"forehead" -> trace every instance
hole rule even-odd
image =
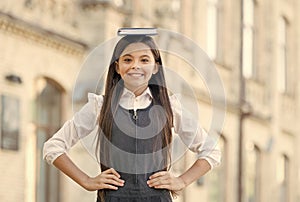
[[[132,55],[135,54],[139,54],[153,56],[153,55],[149,46],[143,43],[139,43],[141,42],[137,43],[133,43],[128,45],[124,50],[121,55],[122,56],[128,54]]]

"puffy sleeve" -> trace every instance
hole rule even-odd
[[[49,139],[44,143],[43,152],[43,158],[50,164],[52,164],[56,158],[57,158],[61,155],[66,152],[73,146],[82,138],[90,134],[97,126],[98,119],[99,117],[99,113],[101,109],[103,101],[103,96],[94,94],[89,92],[88,97],[88,102],[77,112],[74,115],[70,120],[66,121],[62,127]]]
[[[193,152],[197,154],[197,159],[205,159],[211,165],[211,169],[219,165],[221,160],[221,153],[219,147],[217,143],[217,138],[213,137],[214,136],[208,134],[200,125],[199,121],[195,119],[193,115],[182,106],[177,95],[171,95],[170,98],[171,105],[173,113],[174,128],[174,132],[178,135],[183,143]]]

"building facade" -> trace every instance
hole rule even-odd
[[[211,202],[295,202],[300,201],[300,194],[296,185],[300,183],[300,164],[298,143],[300,145],[300,107],[299,103],[300,85],[298,81],[300,59],[300,3],[296,0],[155,0],[148,1],[125,0],[5,0],[0,2],[0,43],[2,50],[0,54],[0,170],[1,174],[0,193],[0,201],[48,202],[95,201],[95,192],[87,192],[42,160],[42,145],[86,100],[87,91],[95,91],[94,84],[88,83],[90,74],[84,75],[83,64],[91,52],[100,44],[116,36],[117,29],[121,27],[158,27],[183,35],[206,52],[222,80],[226,98],[226,109],[221,108],[226,114],[219,140],[223,156],[221,165],[185,189],[175,201],[182,202],[204,201]],[[216,79],[201,75],[197,77],[189,61],[197,61],[197,57],[191,48],[175,38],[165,38],[165,65],[187,82],[197,95],[201,123],[205,129],[210,129],[213,114],[212,98],[207,85]],[[97,164],[81,142],[68,153],[78,166],[90,175],[96,175],[100,172]],[[173,171],[177,174],[188,168],[195,159],[195,155],[188,152],[173,166]],[[170,86],[184,95],[187,91],[183,85],[169,79]],[[183,56],[167,53],[175,49],[181,51]],[[83,76],[83,83],[78,82],[79,75]],[[76,88],[79,83],[82,88]]]

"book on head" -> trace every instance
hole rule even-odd
[[[132,35],[157,35],[158,33],[157,34],[157,29],[155,28],[121,28],[118,30],[118,34],[119,36]]]

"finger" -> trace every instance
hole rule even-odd
[[[109,173],[113,174],[119,178],[121,177],[117,171],[115,169],[111,168],[109,170],[108,168],[105,172],[104,170],[104,173]]]
[[[96,177],[98,178],[95,178],[97,184],[102,187],[103,184],[110,184],[118,186],[124,186],[125,181],[117,177],[113,174],[109,174],[102,172],[104,173],[102,173],[98,176]]]
[[[118,187],[108,184],[103,184],[101,188],[103,189],[107,189],[118,190]]]
[[[168,172],[166,171],[161,171],[156,173],[155,173],[149,177],[149,179],[153,179],[158,177],[166,175]]]
[[[112,174],[106,174],[108,175],[103,176],[108,179],[112,179],[118,182],[122,182],[121,183],[125,181]]]
[[[157,177],[153,179],[147,181],[147,184],[152,185],[152,186],[157,185],[163,182],[163,180],[166,180],[161,177]]]
[[[165,185],[169,185],[170,183],[170,181],[169,180],[161,179],[157,181],[152,183],[151,185],[154,186]]]
[[[165,175],[155,176],[150,178],[149,183],[154,183],[160,181],[165,181],[170,179],[171,178],[169,174],[167,173],[160,173]]]
[[[170,184],[170,180],[169,178],[159,177],[160,178],[151,179],[153,180],[148,180],[147,183],[150,187],[160,186],[161,185],[168,185]]]
[[[153,187],[156,189],[166,189],[170,190],[170,185],[158,185]]]
[[[120,186],[124,186],[124,180],[123,182],[117,181],[113,179],[105,179],[101,182],[103,183],[113,185]]]

